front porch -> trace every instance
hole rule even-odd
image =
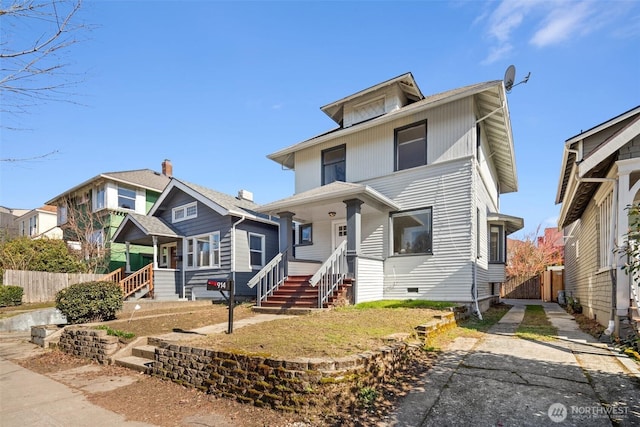
[[[256,287],[256,305],[287,308],[296,306],[322,308],[336,304],[337,299],[344,299],[344,303],[354,304],[363,301],[381,299],[383,287],[383,261],[381,257],[368,257],[363,254],[361,247],[362,240],[363,216],[375,219],[371,223],[383,221],[391,211],[399,210],[399,206],[369,186],[336,181],[323,187],[305,192],[280,201],[261,206],[260,212],[278,215],[280,223],[280,248],[286,248],[266,265],[248,284],[251,288]]]
[[[179,271],[174,269],[153,268],[155,264],[151,263],[141,269],[133,273],[127,274],[125,268],[123,267],[105,276],[102,280],[115,282],[122,288],[124,301],[138,300],[145,298],[149,298],[160,301],[176,301],[181,299],[181,283]]]

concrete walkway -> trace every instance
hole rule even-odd
[[[66,386],[48,377],[28,370],[9,360],[32,356],[44,350],[29,343],[30,333],[2,333],[0,337],[0,426],[5,427],[22,426],[29,427],[33,426],[80,427],[88,426],[97,427],[123,426],[128,427],[143,427],[152,425],[138,422],[127,421],[120,415],[90,403],[81,391]]]
[[[424,377],[421,384],[403,400],[397,412],[387,425],[409,427],[461,425],[490,426],[640,426],[640,373],[635,362],[612,353],[608,348],[580,330],[573,318],[554,302],[510,300],[505,302],[515,306],[488,333],[484,339],[458,338]],[[549,319],[558,330],[558,339],[547,341],[531,341],[515,337],[514,333],[523,318],[526,304],[542,304]]]

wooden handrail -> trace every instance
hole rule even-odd
[[[125,268],[123,267],[118,268],[120,269],[115,270],[112,272],[105,275],[101,280],[110,282],[119,283],[124,277]]]
[[[153,263],[151,263],[125,278],[119,281],[119,283],[122,290],[124,298],[126,298],[146,286],[149,286],[149,294],[153,296]]]

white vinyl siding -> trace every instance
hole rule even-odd
[[[384,297],[390,299],[418,298],[455,301],[470,301],[472,245],[476,241],[469,238],[475,234],[469,217],[475,210],[471,203],[471,162],[469,158],[405,171],[395,174],[394,179],[376,179],[366,183],[389,197],[406,209],[413,209],[429,206],[433,206],[433,255],[411,256],[389,256],[391,248],[390,241],[386,246],[384,269]],[[418,288],[418,293],[409,293],[408,288]]]
[[[355,301],[356,305],[358,303],[370,301],[375,301],[383,299],[384,266],[383,261],[370,259],[361,257],[357,259],[357,264],[356,271],[357,279]]]
[[[422,121],[428,120],[428,135],[427,154],[428,164],[432,165],[474,155],[475,149],[475,116],[471,99],[464,99],[426,111],[419,112],[402,118],[312,147],[295,153],[295,192],[298,193],[321,186],[321,151],[342,144],[346,144],[346,182],[360,182],[398,173],[394,173],[394,129]]]

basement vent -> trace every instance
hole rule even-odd
[[[407,293],[418,293],[419,289],[418,287],[410,287],[412,288],[407,288]]]

